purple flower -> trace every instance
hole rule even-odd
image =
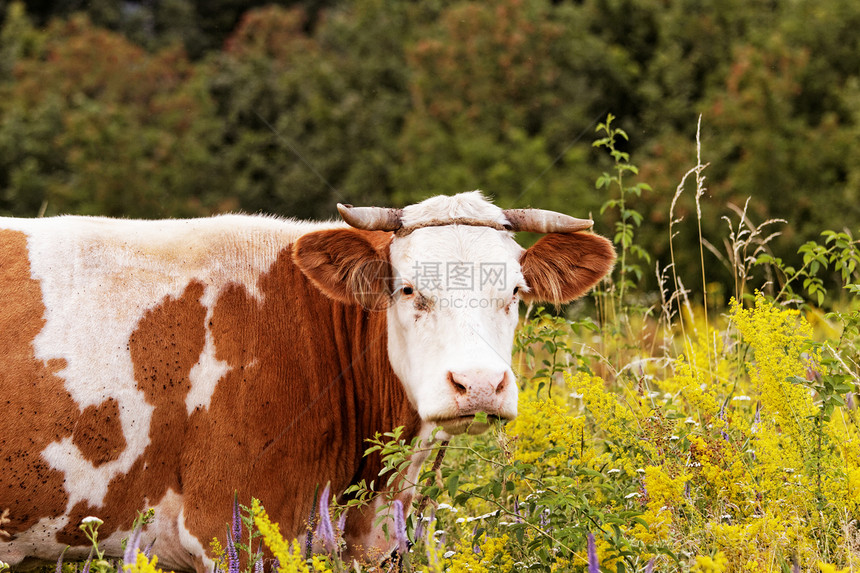
[[[801,570],[798,561],[794,561],[792,565],[792,573],[801,573]]]
[[[441,570],[439,562],[439,553],[441,553],[442,546],[442,542],[429,540],[426,546],[427,563],[431,566],[431,570]],[[435,543],[435,551],[431,549],[431,544]]]
[[[328,553],[332,553],[337,549],[337,544],[330,516],[329,508],[330,484],[327,484],[319,500],[319,519],[315,534],[322,542],[324,548]]]
[[[337,522],[336,527],[339,534],[343,535],[345,531],[346,522],[347,516],[347,510],[344,510],[340,515]]]
[[[414,532],[414,538],[416,539],[416,543],[420,539],[421,539],[424,533],[424,516],[417,516],[417,523]]]
[[[87,560],[82,571],[82,573],[90,573],[90,567],[92,559],[92,555],[90,555]]]
[[[314,534],[313,525],[315,521],[316,517],[315,513],[316,509],[316,505],[312,504],[309,515],[309,518],[307,524],[307,530],[305,544],[306,554],[306,558],[309,559],[313,551],[313,540]]]
[[[242,530],[242,526],[239,506],[238,501],[238,493],[234,492],[232,523],[232,530],[233,540],[237,542],[241,540]]]
[[[517,522],[521,522],[523,521],[522,516],[520,512],[520,505],[519,501],[518,496],[515,496],[514,503],[514,514],[515,512]]]
[[[135,527],[127,541],[123,559],[124,564],[133,564],[136,560],[136,555],[141,541],[142,533],[142,524],[140,524],[136,527]]]
[[[151,557],[153,546],[155,542],[154,538],[143,550],[144,555],[148,558],[146,559],[151,559]]]
[[[68,550],[69,546],[67,546],[61,553],[58,559],[56,567],[55,573],[62,573],[63,558],[66,550]]]
[[[595,539],[593,534],[589,532],[587,539],[588,573],[599,573],[599,564],[595,544]]]
[[[397,543],[397,552],[402,555],[409,550],[405,519],[405,511],[402,503],[399,499],[395,499],[392,503],[393,521],[394,536]]]
[[[238,554],[233,537],[232,530],[228,527],[227,536],[227,545],[226,549],[227,559],[227,567],[228,565],[227,573],[239,573],[239,559]]]
[[[761,401],[757,402],[755,414],[754,419],[750,432],[755,434],[758,430],[758,427],[761,422]]]
[[[656,559],[652,557],[649,561],[646,566],[645,573],[653,573],[654,564]]]
[[[258,551],[256,555],[256,560],[254,564],[254,573],[264,573],[262,542],[259,547]]]

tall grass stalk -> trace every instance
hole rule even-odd
[[[701,222],[702,221],[701,198],[704,194],[706,189],[704,185],[705,179],[703,172],[708,165],[702,163],[701,156],[701,122],[702,116],[699,115],[696,134],[696,142],[697,164],[695,169],[696,185],[695,201],[697,214],[697,223],[698,239],[702,282],[703,304],[704,319],[706,336],[710,339],[712,335],[710,330],[708,312],[709,308],[708,303],[708,290],[705,270],[704,253],[704,241]],[[713,365],[711,347],[710,341],[706,346],[707,350],[708,369],[709,377],[713,377]]]

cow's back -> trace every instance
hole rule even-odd
[[[314,358],[290,334],[307,329],[312,312],[341,313],[312,291],[291,262],[290,246],[297,236],[322,226],[262,217],[224,216],[207,219],[146,222],[74,217],[32,220],[0,219],[0,397],[4,413],[0,418],[0,560],[15,563],[26,557],[53,559],[67,544],[87,550],[78,525],[87,514],[105,519],[103,547],[116,553],[143,501],[156,507],[156,521],[151,529],[162,564],[175,567],[194,566],[212,533],[209,514],[223,515],[226,494],[246,467],[270,472],[289,451],[277,447],[289,404],[275,403],[281,388],[271,382],[295,379],[302,367],[340,371],[344,365],[296,360]],[[281,350],[272,345],[273,339],[292,346],[293,358],[270,360]],[[330,408],[344,396],[331,396],[313,407]],[[298,471],[313,471],[313,451],[302,454],[310,465]],[[242,459],[243,454],[256,450],[258,459]],[[188,491],[195,494],[193,509],[188,509]],[[258,394],[270,399],[256,409]],[[295,399],[298,409],[310,407],[300,399]],[[211,509],[199,498],[210,495]],[[247,429],[269,427],[268,434]],[[300,449],[317,447],[311,439]]]

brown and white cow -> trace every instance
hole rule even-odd
[[[401,210],[341,207],[350,227],[340,223],[310,223],[259,216],[228,215],[196,220],[136,221],[71,216],[36,220],[0,219],[0,516],[0,560],[13,564],[56,558],[67,545],[73,546],[67,556],[84,556],[88,545],[77,526],[91,514],[105,520],[99,532],[107,555],[117,555],[137,510],[155,507],[155,520],[144,533],[164,567],[211,570],[208,543],[215,536],[224,537],[234,491],[244,503],[257,496],[288,536],[302,533],[318,487],[330,482],[335,493],[379,473],[379,458],[362,458],[368,436],[405,425],[405,438],[427,437],[436,425],[451,434],[477,430],[470,422],[477,411],[505,420],[517,415],[517,385],[509,365],[519,300],[568,301],[583,294],[610,270],[615,254],[608,240],[583,231],[591,222],[543,211],[499,209],[474,192],[433,198]],[[345,537],[352,548],[391,549],[366,512],[349,513]],[[514,229],[549,233],[526,251],[511,238]]]

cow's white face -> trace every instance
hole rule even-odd
[[[610,242],[592,233],[576,232],[581,222],[574,221],[572,230],[548,233],[527,251],[518,246],[508,228],[520,213],[502,210],[484,199],[479,192],[432,198],[393,214],[383,209],[382,219],[393,216],[396,234],[351,229],[334,229],[301,236],[294,248],[294,260],[313,283],[332,298],[386,313],[389,362],[423,421],[442,426],[447,433],[480,432],[487,426],[473,422],[478,411],[491,418],[512,419],[517,413],[517,384],[510,363],[520,299],[564,303],[582,295],[611,269],[615,254]],[[543,215],[550,220],[567,217],[557,214]]]
[[[481,432],[487,427],[473,422],[474,415],[481,411],[494,418],[511,419],[517,414],[517,382],[510,365],[520,294],[528,289],[519,262],[524,251],[513,239],[510,232],[487,227],[467,225],[445,225],[418,228],[407,235],[394,238],[390,246],[390,262],[394,273],[393,294],[387,313],[389,358],[393,368],[422,419],[440,426],[448,433]],[[455,198],[438,197],[404,210],[404,220],[412,226],[453,216],[501,223],[505,222],[501,209],[488,203],[475,194],[463,194]]]

